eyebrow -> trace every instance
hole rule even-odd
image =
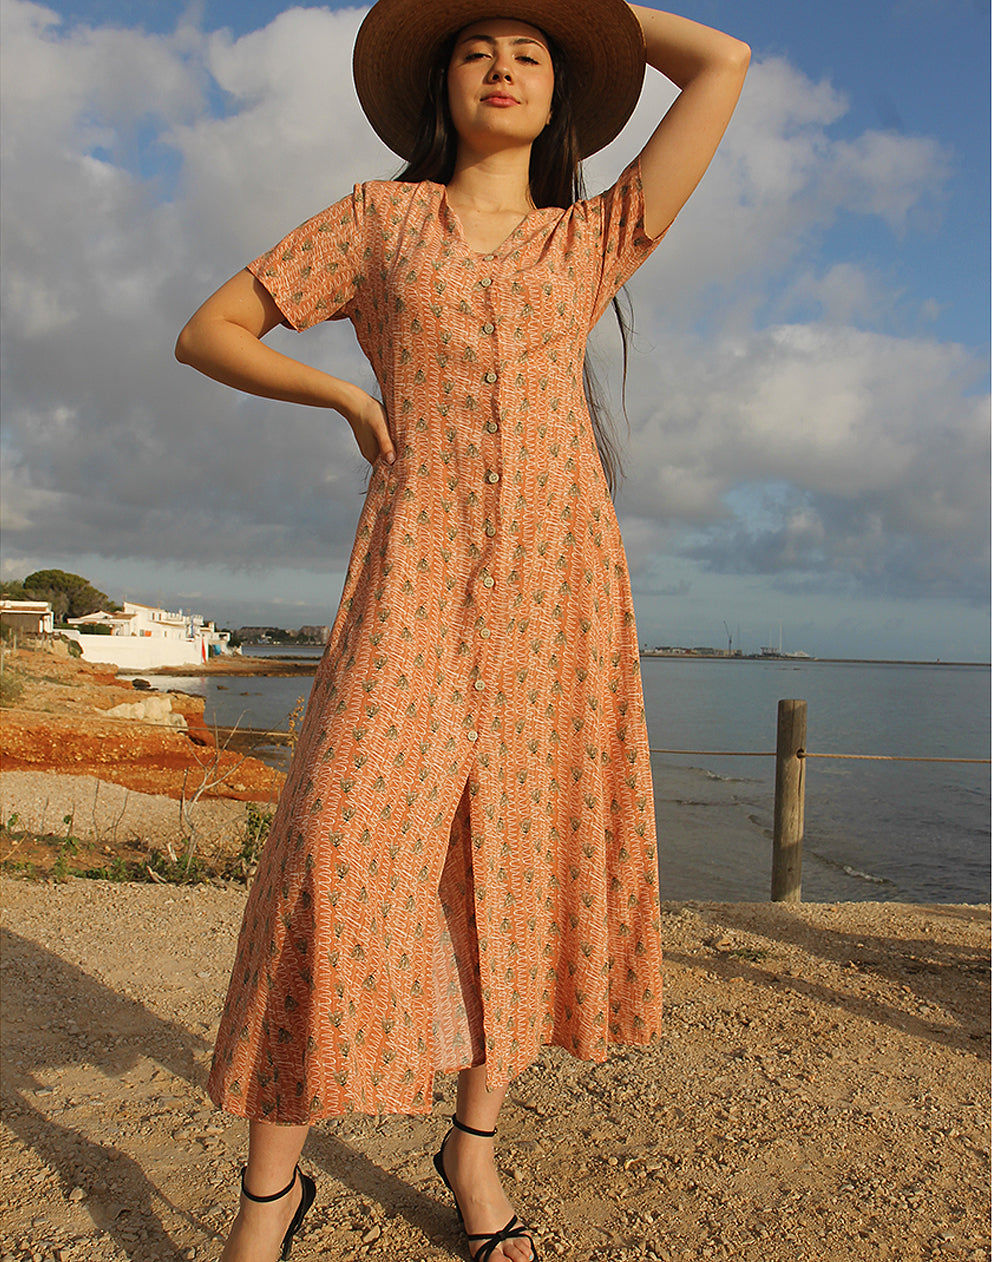
[[[462,37],[458,42],[459,44],[472,41],[479,40],[485,42],[494,47],[496,46],[497,40],[493,37],[489,35],[481,33],[474,33]],[[544,43],[531,37],[517,37],[512,40],[512,44],[515,46],[526,44],[533,44],[542,48],[547,48]]]

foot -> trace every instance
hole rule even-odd
[[[495,1164],[493,1139],[470,1135],[453,1128],[445,1142],[442,1159],[446,1176],[449,1180],[462,1215],[467,1234],[500,1232],[516,1212],[503,1192]],[[519,1236],[501,1243],[491,1254],[489,1262],[532,1262],[535,1254],[526,1236]],[[470,1241],[469,1245],[473,1258],[484,1246],[484,1241]]]
[[[239,1209],[219,1262],[275,1262],[280,1257],[282,1241],[299,1206],[304,1193],[298,1173],[291,1191],[279,1200],[268,1203],[254,1203],[241,1194]]]

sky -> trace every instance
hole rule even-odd
[[[626,476],[618,497],[642,644],[777,646],[825,657],[989,660],[989,5],[975,0],[837,0],[827,7],[788,0],[688,0],[678,11],[749,41],[754,57],[740,106],[711,169],[659,249],[629,285],[637,329],[627,386]],[[2,577],[55,567],[82,574],[110,595],[199,612],[225,626],[332,623],[362,501],[364,466],[345,421],[334,413],[249,398],[211,382],[173,360],[176,333],[206,295],[290,229],[367,178],[389,178],[400,165],[364,122],[352,86],[349,55],[364,8],[241,0],[205,0],[185,6],[149,0],[66,0],[48,5],[0,0],[0,111],[2,299]],[[339,322],[299,335],[277,329],[269,339],[282,350],[374,389],[348,324]],[[638,110],[618,140],[586,165],[590,191],[607,187],[644,142],[675,91],[650,70]],[[605,319],[592,337],[593,354],[619,401],[618,340]]]

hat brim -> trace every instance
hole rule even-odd
[[[572,100],[582,158],[603,148],[623,129],[639,98],[645,70],[645,52],[641,26],[624,0],[429,0],[377,0],[362,23],[354,48],[353,73],[360,104],[374,129],[389,148],[407,161],[412,155],[426,93],[429,71],[445,39],[474,21],[495,17],[520,20],[537,27],[559,44],[567,55],[575,91]]]

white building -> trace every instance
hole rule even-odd
[[[109,627],[111,634],[89,634],[73,629],[66,634],[80,643],[85,660],[115,665],[120,668],[137,670],[202,663],[228,649],[229,633],[218,632],[214,623],[205,621],[202,615],[184,614],[182,610],[176,613],[126,600],[122,612],[100,612],[67,621],[74,627],[97,624]]]
[[[0,602],[0,624],[18,631],[34,635],[50,634],[53,630],[53,611],[50,601],[21,600],[2,598]]]
[[[87,626],[105,626],[109,628],[110,634],[118,636],[129,636],[134,634],[133,625],[136,615],[132,613],[98,611],[83,617],[66,619],[66,624],[71,627],[81,628]]]
[[[172,613],[157,607],[153,607],[125,600],[123,613],[133,615],[131,634],[147,638],[162,638],[171,640],[184,641],[192,637],[191,619],[183,614],[182,610]]]

